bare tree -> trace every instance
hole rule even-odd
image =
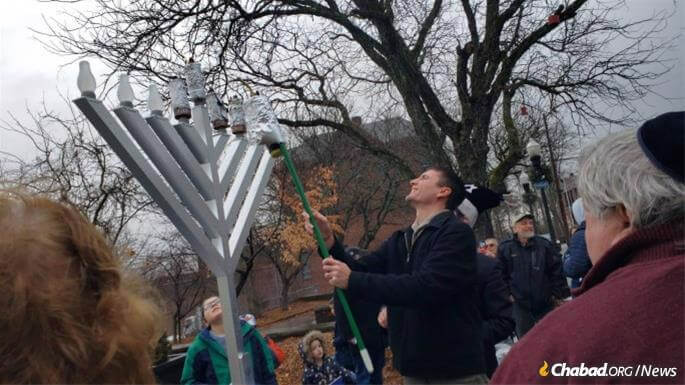
[[[124,70],[159,81],[166,80],[179,69],[177,63],[189,55],[206,65],[212,86],[223,94],[234,92],[244,82],[265,90],[278,103],[283,123],[292,127],[327,127],[345,133],[371,153],[392,162],[407,178],[413,172],[403,157],[370,138],[352,122],[351,115],[392,108],[410,119],[418,139],[416,148],[437,163],[452,163],[468,181],[500,187],[524,152],[511,107],[526,103],[525,95],[536,92],[555,96],[558,114],[581,127],[600,121],[624,124],[636,116],[633,102],[643,97],[661,74],[669,70],[669,64],[663,55],[670,42],[657,39],[668,15],[658,13],[630,22],[619,19],[616,12],[625,4],[622,0],[595,2],[572,0],[562,3],[549,0],[402,0],[392,1],[370,0],[241,0],[220,1],[144,0],[123,3],[115,0],[97,0],[92,12],[75,13],[65,21],[51,20],[43,33],[47,45],[56,52],[99,57],[115,71]],[[488,137],[494,112],[499,103],[503,103],[502,116],[510,143],[501,162],[488,170]],[[450,137],[455,149],[452,155],[445,151],[444,140]],[[625,112],[612,116],[608,110]]]
[[[279,250],[275,249],[270,253],[266,254],[267,258],[274,266],[281,282],[280,308],[286,311],[289,307],[290,301],[289,293],[294,282],[309,262],[309,258],[313,254],[311,250],[303,250],[296,260],[292,260],[287,262],[283,260]]]
[[[10,120],[0,122],[3,129],[24,135],[32,143],[35,156],[31,159],[14,158],[14,167],[6,171],[5,182],[35,192],[42,193],[77,207],[95,225],[102,230],[105,235],[115,247],[128,248],[135,242],[130,226],[133,222],[147,218],[158,218],[158,212],[151,199],[98,134],[94,133],[90,125],[72,109],[70,117],[63,117],[51,111],[44,105],[41,111],[28,111],[32,123],[21,122],[14,115],[10,115]],[[71,104],[65,102],[71,109]]]
[[[269,239],[273,238],[275,234],[264,231],[257,230],[257,227],[264,227],[257,223],[250,229],[250,233],[247,238],[245,246],[242,251],[239,262],[236,269],[237,280],[236,285],[236,296],[240,295],[245,285],[254,266],[255,261],[257,257],[267,252],[267,246],[269,243]]]
[[[182,320],[194,312],[211,293],[216,293],[216,282],[203,265],[199,258],[181,235],[175,232],[156,236],[155,241],[150,243],[148,248],[143,253],[144,267],[141,268],[146,272],[146,276],[159,290],[170,305],[173,318],[175,340],[179,341],[182,335]]]

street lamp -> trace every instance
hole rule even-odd
[[[530,215],[534,216],[534,212],[532,206],[536,198],[535,194],[532,190],[530,179],[528,175],[525,171],[522,171],[520,177],[520,183],[524,189],[523,200],[527,205],[529,210]],[[534,228],[537,227],[534,220]]]
[[[520,179],[520,182],[524,188],[525,192],[529,192],[530,190],[530,180],[528,175],[526,172],[522,172]]]
[[[549,230],[552,243],[556,246],[556,236],[547,201],[545,190],[549,185],[542,167],[541,160],[541,147],[539,143],[531,139],[526,147],[527,153],[535,171],[533,177],[533,186],[539,189],[541,193],[547,224]]]

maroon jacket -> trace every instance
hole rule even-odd
[[[496,372],[491,383],[497,384],[550,383],[683,383],[685,366],[684,359],[684,305],[685,259],[684,222],[682,218],[669,224],[635,232],[613,246],[589,272],[576,293],[578,297],[550,313],[517,343]],[[576,367],[602,367],[607,363],[607,376],[592,377],[554,376],[561,369],[561,363],[566,363],[567,368]],[[630,367],[631,376],[609,377],[613,366]],[[668,376],[662,377],[645,376],[645,371],[653,371],[658,367]],[[550,373],[545,376],[538,374],[546,361]]]

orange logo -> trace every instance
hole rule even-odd
[[[542,361],[544,362],[543,366],[539,369],[539,372],[540,376],[544,377],[548,375],[549,373],[549,369],[548,371],[549,366],[547,362],[546,361]]]

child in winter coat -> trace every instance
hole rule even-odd
[[[221,303],[219,297],[213,296],[203,301],[203,316],[208,326],[195,339],[188,349],[180,383],[184,385],[199,384],[231,384],[231,377],[227,357],[226,341],[223,328]],[[253,378],[254,384],[263,385],[277,385],[277,380],[274,371],[277,363],[266,341],[256,329],[241,319],[240,323],[243,339],[243,345],[245,352],[252,356]]]
[[[304,364],[303,385],[326,385],[334,383],[337,384],[356,384],[355,374],[339,365],[332,357],[326,356],[324,338],[321,332],[314,330],[304,336],[298,348]]]

